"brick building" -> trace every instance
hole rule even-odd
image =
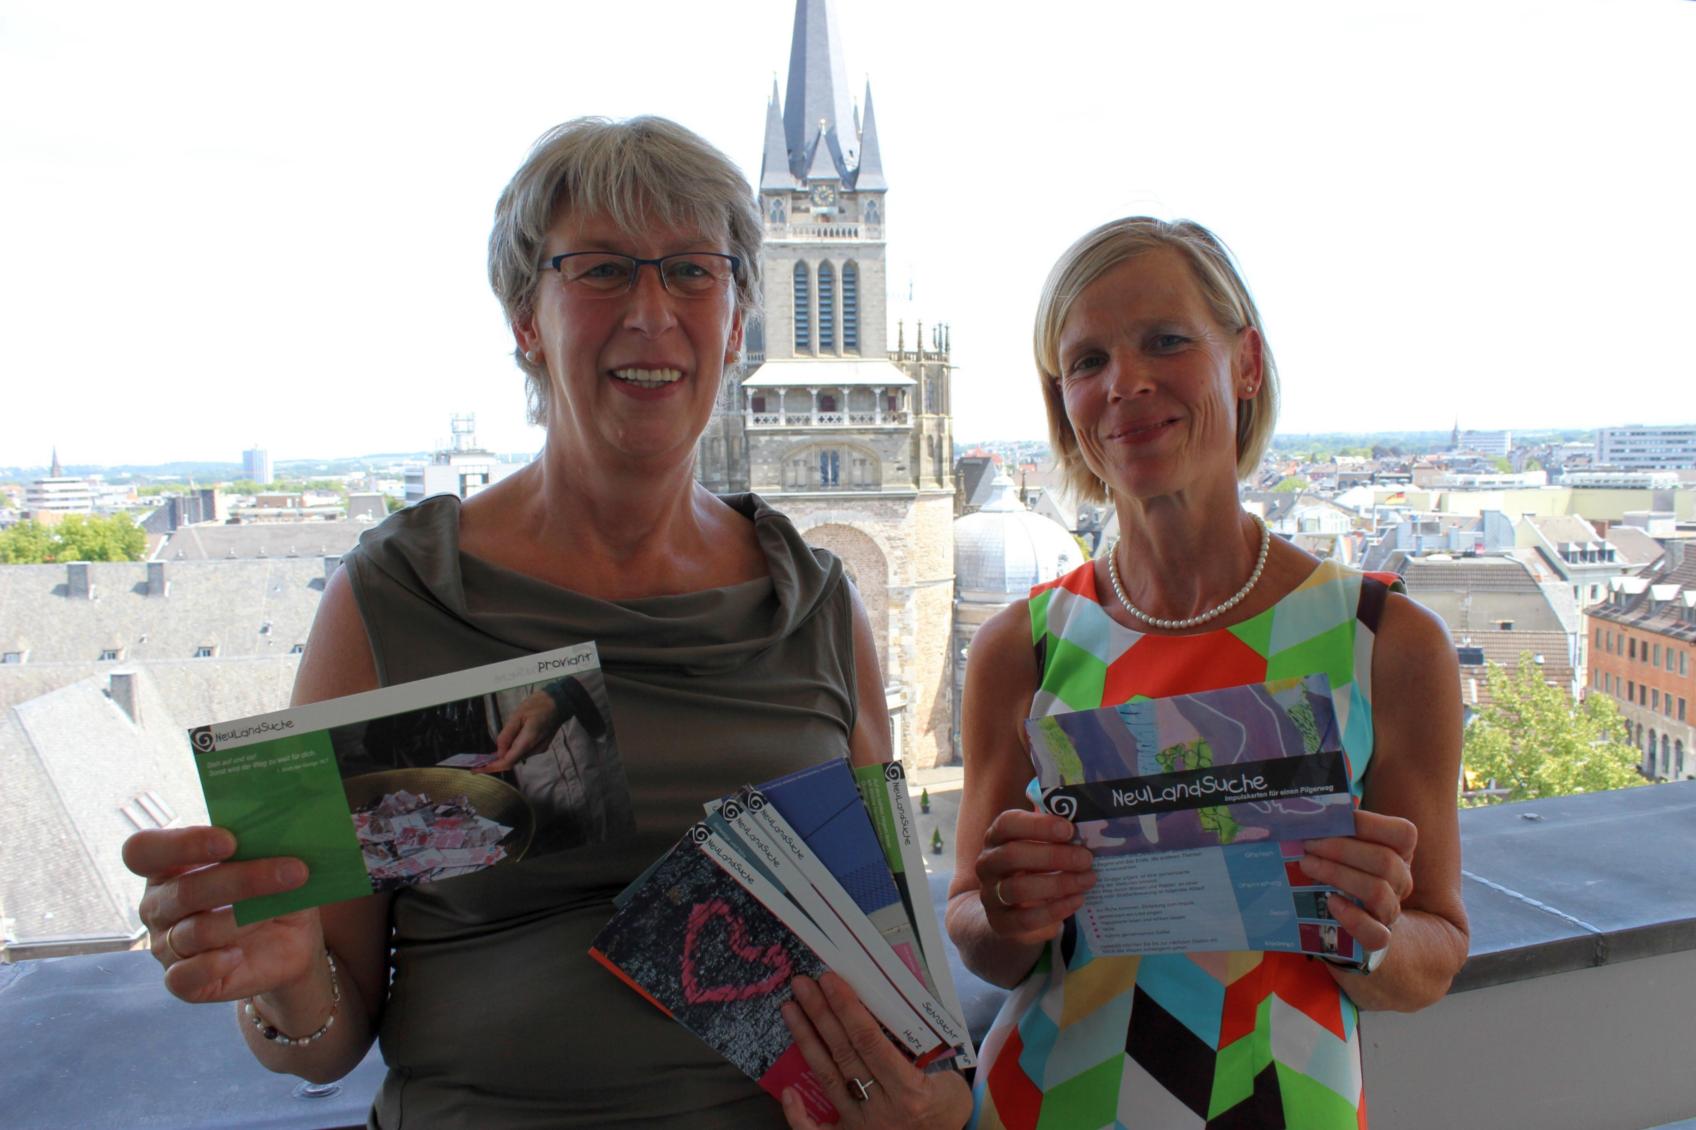
[[[1676,542],[1658,568],[1642,576],[1614,578],[1608,600],[1588,610],[1587,625],[1590,648],[1589,693],[1605,693],[1618,702],[1633,744],[1642,752],[1641,770],[1652,779],[1696,778],[1696,713],[1696,592],[1696,553],[1678,552]]]

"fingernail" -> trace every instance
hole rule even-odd
[[[1299,861],[1299,867],[1307,874],[1312,875],[1318,864],[1314,857],[1303,855]]]
[[[226,830],[216,827],[208,838],[207,846],[209,853],[213,858],[220,859],[226,858],[235,852],[237,844],[234,836]]]
[[[293,887],[303,883],[307,876],[307,869],[301,861],[292,859],[279,861],[275,868],[275,874],[277,882]]]

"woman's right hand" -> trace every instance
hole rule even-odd
[[[979,896],[989,928],[1006,940],[1024,943],[1043,942],[1058,935],[1065,919],[1082,907],[1087,893],[1096,883],[1091,850],[1072,843],[1074,825],[1059,816],[1027,810],[1010,809],[999,813],[987,827],[975,865]]]
[[[307,983],[321,971],[325,946],[318,910],[302,910],[242,927],[236,925],[231,904],[239,900],[291,890],[305,883],[308,870],[299,859],[281,858],[229,862],[236,848],[234,835],[222,828],[198,826],[137,832],[122,846],[124,865],[148,881],[138,910],[153,954],[165,969],[165,986],[174,996],[192,1003],[238,1000]]]

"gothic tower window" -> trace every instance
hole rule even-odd
[[[804,262],[797,262],[793,271],[794,346],[795,352],[812,352],[810,283],[807,266]]]
[[[820,264],[818,269],[819,339],[819,352],[833,352],[835,343],[836,300],[835,287],[835,275],[833,266],[827,261]]]
[[[858,273],[857,264],[851,261],[844,264],[841,279],[842,301],[842,344],[844,352],[859,353],[858,318]]]

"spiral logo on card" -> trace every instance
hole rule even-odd
[[[767,801],[764,795],[758,792],[753,792],[748,795],[747,800],[748,807],[751,812],[758,812],[763,810],[767,806]]]
[[[193,749],[198,753],[212,752],[215,748],[215,741],[211,727],[203,726],[192,730],[190,736]]]
[[[721,814],[728,821],[734,821],[739,818],[743,811],[741,803],[733,798],[724,802],[721,808]]]
[[[887,782],[898,782],[904,780],[904,772],[900,764],[896,762],[891,762],[886,765],[884,772]]]
[[[706,843],[711,838],[711,832],[705,823],[697,823],[690,828],[689,836],[693,843],[698,845]]]
[[[1043,796],[1044,806],[1052,813],[1068,820],[1072,820],[1076,815],[1078,808],[1078,803],[1076,798],[1056,790],[1051,790]]]

